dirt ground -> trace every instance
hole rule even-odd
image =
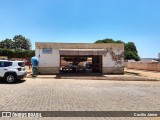
[[[30,67],[26,65],[25,67],[28,74],[32,73],[32,67],[30,65]]]
[[[125,68],[125,73],[128,73],[137,75],[150,78],[160,79],[160,72],[153,71],[139,70],[133,69],[129,69]]]

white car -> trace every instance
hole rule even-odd
[[[0,78],[4,78],[8,83],[12,83],[17,81],[19,79],[23,79],[27,74],[26,70],[25,69],[25,63],[22,61],[14,61],[4,60],[0,60]]]

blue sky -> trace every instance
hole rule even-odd
[[[30,39],[33,45],[31,49],[35,49],[34,42],[65,42],[88,43],[92,43],[98,40],[106,38],[111,38],[117,40],[121,40],[125,42],[131,41],[135,43],[139,52],[140,57],[153,57],[157,58],[158,54],[160,51],[160,0],[0,0],[0,40],[7,38],[13,38],[14,35],[20,34]]]

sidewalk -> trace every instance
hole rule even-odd
[[[40,78],[41,79],[72,79],[77,80],[75,79],[80,80],[107,80],[122,81],[160,81],[160,79],[152,78],[145,77],[141,76],[129,75],[111,75],[95,76],[69,76],[53,75],[37,75],[36,77],[32,77],[32,76],[33,75],[29,74],[25,77],[27,78],[31,78],[36,79]]]
[[[125,67],[125,73],[127,74],[123,75],[110,75],[94,76],[76,76],[72,75],[68,76],[54,75],[39,75],[36,77],[32,77],[31,72],[32,74],[32,70],[27,68],[27,73],[28,73],[26,77],[27,78],[32,78],[34,79],[38,78],[45,79],[73,79],[77,80],[75,79],[90,80],[107,80],[124,81],[160,81],[160,72],[146,71],[142,70],[126,69]]]

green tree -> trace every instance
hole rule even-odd
[[[125,60],[129,60],[133,59],[137,61],[141,60],[140,59],[139,54],[138,56],[138,51],[134,43],[135,42],[129,42],[125,44]]]
[[[94,43],[125,43],[123,41],[119,40],[116,41],[112,39],[108,38],[102,40],[98,40]]]
[[[23,50],[25,51],[19,50],[14,50],[8,49],[0,48],[0,55],[4,56],[8,56],[8,58],[21,58],[30,59],[31,57],[35,56],[35,50]]]
[[[124,55],[125,60],[131,60],[132,59],[138,61],[140,60],[140,57],[139,57],[137,49],[134,43],[132,42],[130,42],[126,43],[120,40],[115,41],[117,40],[115,40],[106,38],[106,39],[101,40],[97,40],[95,43],[123,43],[124,45],[124,52],[125,50]]]
[[[116,40],[118,41],[115,41],[115,43],[121,43],[126,44],[122,41],[120,40]]]
[[[15,35],[13,39],[14,41],[14,47],[15,49],[24,50],[30,50],[31,48],[31,43],[29,39],[24,37],[25,36],[19,35]]]
[[[0,43],[0,48],[4,48],[4,44],[2,40]]]
[[[115,43],[115,40],[107,38],[102,40],[98,40],[94,43]]]
[[[4,39],[6,40],[2,40],[0,43],[0,48],[13,49],[13,46],[14,42],[10,39]]]

